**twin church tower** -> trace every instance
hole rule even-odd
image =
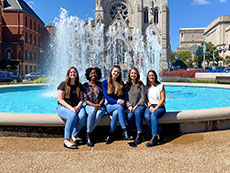
[[[171,47],[170,48],[169,27],[169,17],[168,0],[96,0],[95,19],[95,24],[99,23],[104,24],[105,34],[107,34],[109,26],[113,26],[120,22],[122,28],[127,28],[131,30],[135,28],[139,30],[144,37],[148,28],[152,30],[155,36],[156,34],[162,47],[161,58],[161,68],[164,69],[168,68],[169,63]]]

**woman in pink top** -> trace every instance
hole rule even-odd
[[[164,85],[162,84],[158,81],[156,72],[154,70],[150,70],[147,75],[146,89],[147,101],[147,106],[148,106],[145,110],[144,117],[147,123],[151,128],[152,133],[152,137],[150,141],[145,145],[148,147],[150,147],[158,144],[159,139],[158,128],[158,118],[160,118],[165,114],[166,110],[164,105],[165,103],[165,92]]]

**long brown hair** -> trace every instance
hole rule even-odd
[[[122,96],[123,94],[123,86],[124,88],[123,84],[121,72],[121,69],[119,65],[116,65],[112,66],[112,67],[110,71],[110,74],[108,78],[108,89],[107,93],[110,94],[115,94],[119,96]],[[119,69],[120,73],[120,74],[116,79],[115,85],[113,88],[112,77],[112,72],[114,68],[115,70],[115,68]]]
[[[132,67],[129,71],[128,75],[128,79],[127,83],[126,83],[129,88],[130,88],[132,84],[130,75],[132,70],[135,70],[137,74],[136,84],[137,88],[141,88],[140,87],[143,83],[140,79],[140,75],[138,69],[136,67]]]
[[[154,70],[150,70],[149,72],[148,70],[146,83],[147,87],[150,87],[151,85],[151,83],[148,78],[149,73],[152,72],[155,76],[155,84],[160,84],[160,82],[158,80],[157,74]]]
[[[77,72],[77,76],[75,80],[76,92],[77,94],[76,95],[78,99],[80,96],[80,86],[79,75],[78,70],[74,67],[70,67],[67,71],[66,75],[65,84],[65,92],[64,97],[68,99],[70,98],[70,89],[71,91],[70,82],[69,74],[71,70],[72,69],[73,69]]]

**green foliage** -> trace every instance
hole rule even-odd
[[[198,47],[198,50],[201,50],[202,54],[202,55],[198,56],[199,55],[195,55],[195,59],[194,59],[197,63],[197,65],[200,69],[201,67],[201,65],[203,61],[203,49],[204,43],[206,43],[206,47],[205,59],[207,63],[208,67],[211,61],[212,63],[213,59],[213,51],[214,53],[215,60],[218,64],[218,62],[223,60],[223,58],[219,56],[219,54],[216,47],[215,47],[213,43],[209,42],[207,42],[209,43],[203,42],[201,46]]]
[[[187,65],[181,60],[176,60],[175,64],[174,62],[173,65],[174,66],[179,66],[183,69],[187,69]]]
[[[33,84],[43,83],[47,83],[49,79],[50,78],[45,77],[47,78],[42,77],[40,78],[39,78],[33,81]]]

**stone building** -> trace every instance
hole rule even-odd
[[[230,15],[228,16],[221,16],[216,19],[208,25],[204,31],[204,36],[205,42],[212,42],[216,47],[221,48],[229,48],[230,43],[228,38],[230,37],[228,36],[230,32],[229,30],[230,24]],[[224,57],[228,55],[230,55],[230,50],[229,50],[225,52],[222,51],[220,54],[220,56]]]
[[[201,45],[201,44],[204,40],[204,32],[205,28],[180,28],[179,32],[180,40],[179,46],[176,50],[177,52],[180,51],[189,51],[193,48],[191,47],[197,47]]]
[[[39,58],[40,52],[42,45],[42,38],[44,30],[44,23],[39,17],[30,7],[27,3],[22,0],[1,0],[2,6],[1,5],[2,19],[2,32],[1,29],[1,18],[0,21],[0,43],[1,45],[1,37],[2,39],[1,53],[0,60],[3,67],[0,67],[3,69],[7,66],[11,66],[11,68],[15,68],[15,72],[21,74],[25,74],[31,72],[36,72],[40,70],[39,63]]]
[[[144,0],[146,1],[140,0],[96,0],[95,19],[95,25],[98,23],[103,23],[105,30],[105,35],[108,35],[108,30],[109,26],[113,26],[120,22],[123,28],[127,28],[131,30],[135,28],[135,29],[139,29],[142,35],[146,35],[147,28],[151,28],[155,35],[157,35],[160,43],[162,47],[161,60],[161,68],[168,68],[168,62],[170,55],[171,48],[170,44],[169,31],[169,15],[168,0]]]
[[[180,32],[180,36],[179,47],[175,50],[177,51],[181,51],[185,50],[189,51],[193,48],[201,45],[202,42],[211,42],[218,48],[225,50],[220,53],[220,56],[224,57],[230,54],[230,15],[225,15],[227,16],[221,16],[216,19],[210,23],[207,27],[203,28],[181,28],[179,32]]]

